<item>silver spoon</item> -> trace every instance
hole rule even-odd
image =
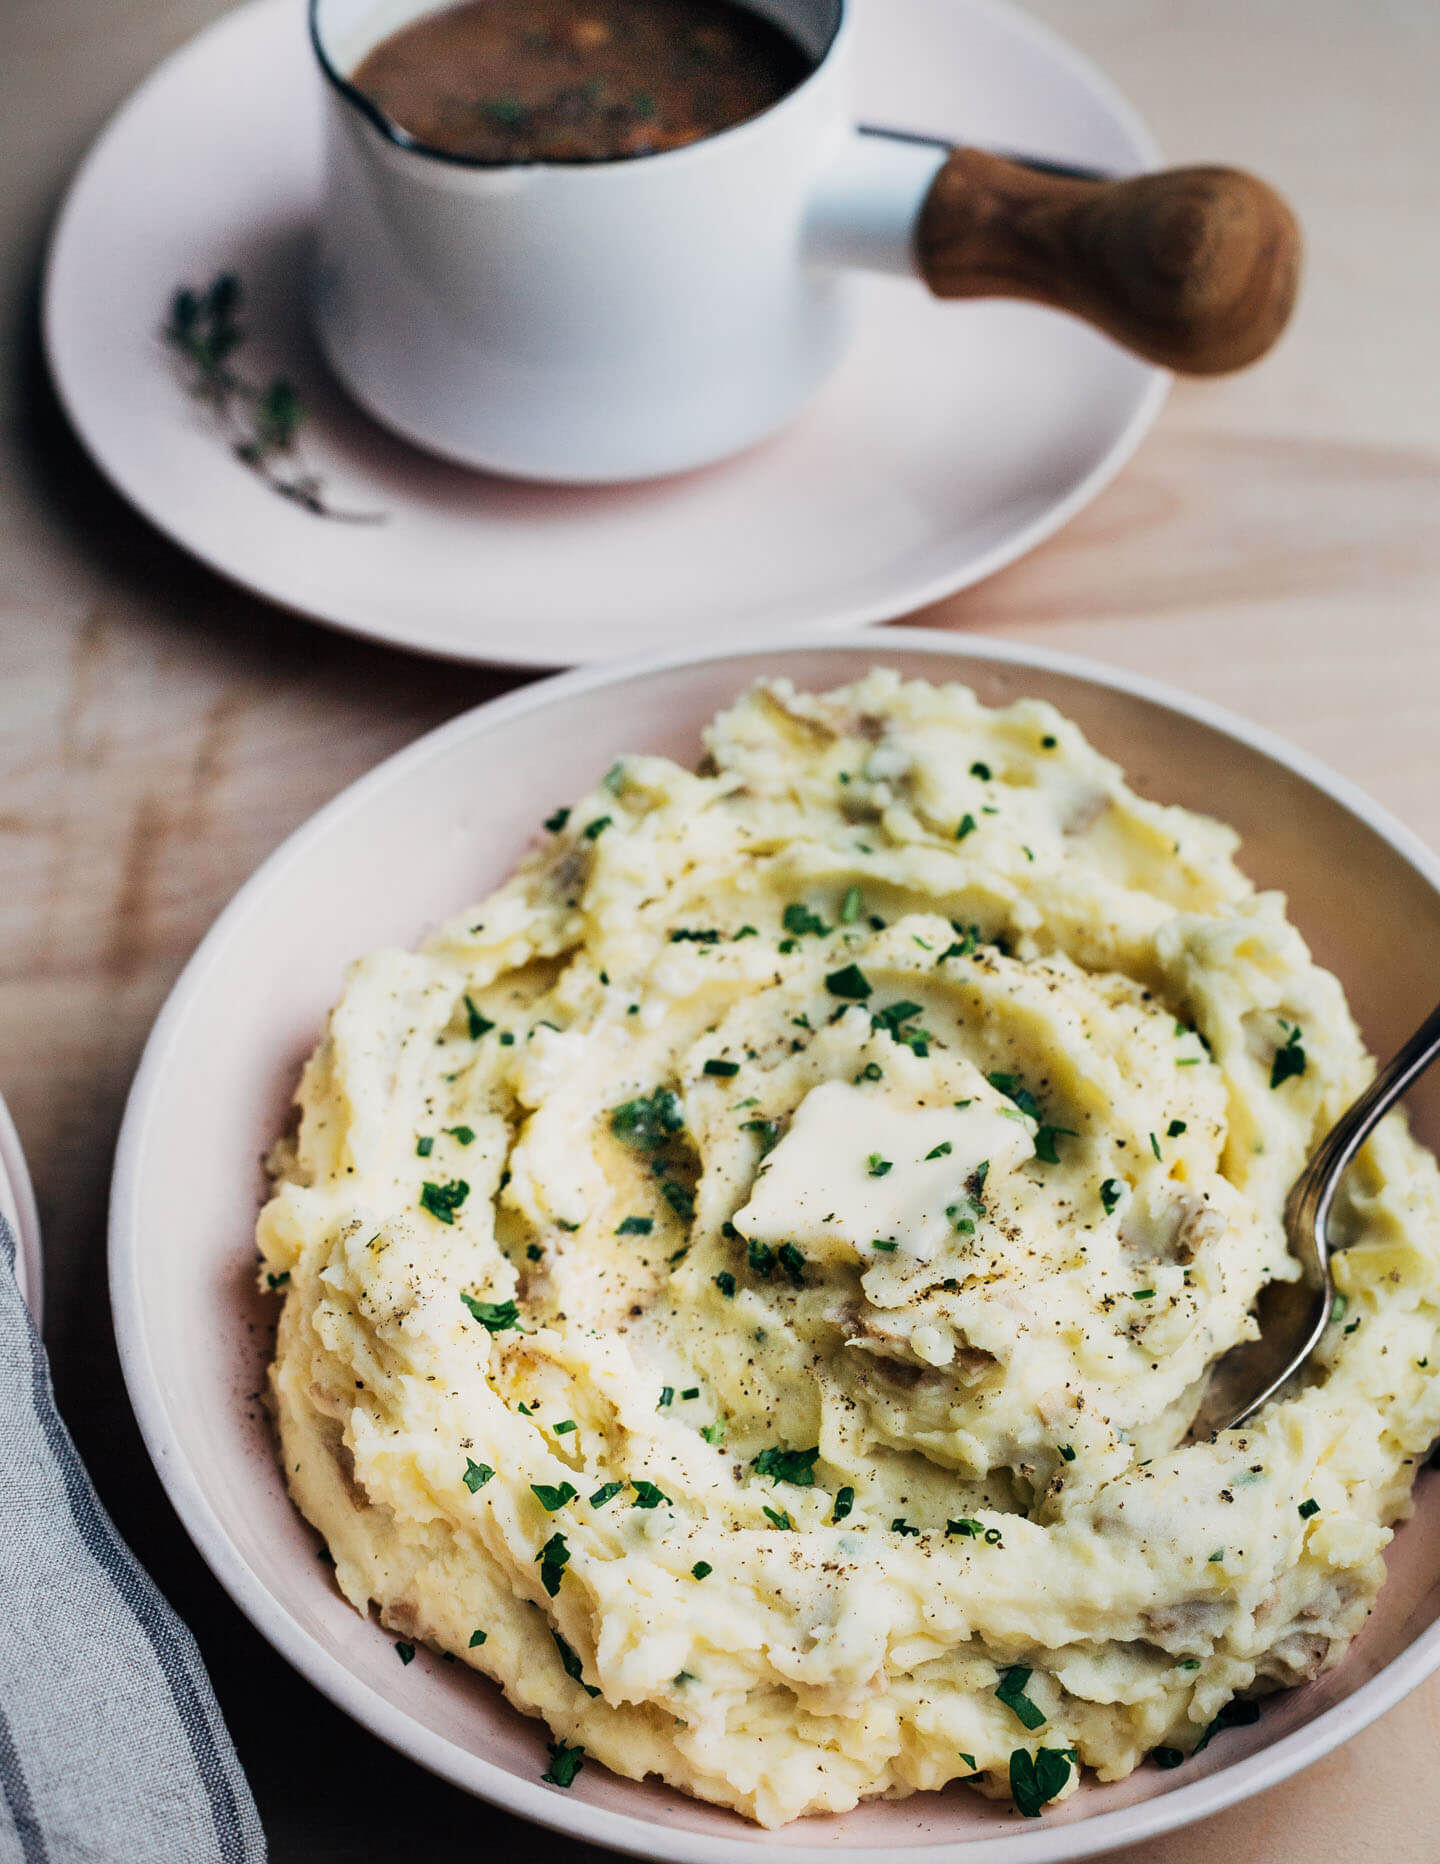
[[[1304,1365],[1327,1329],[1334,1302],[1327,1231],[1331,1209],[1341,1178],[1377,1124],[1440,1054],[1440,1011],[1438,1007],[1375,1078],[1319,1145],[1287,1199],[1285,1222],[1288,1244],[1303,1271],[1298,1281],[1266,1285],[1256,1306],[1261,1337],[1231,1350],[1213,1366],[1205,1394],[1189,1434],[1196,1440],[1247,1421]]]

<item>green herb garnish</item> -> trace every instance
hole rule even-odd
[[[716,1285],[725,1298],[733,1298],[736,1288],[736,1282],[733,1273],[726,1271],[721,1271],[714,1279]]]
[[[473,1318],[493,1334],[519,1328],[519,1313],[517,1303],[513,1300],[497,1303],[487,1303],[463,1291],[460,1298]]]
[[[563,1535],[557,1532],[545,1544],[536,1557],[536,1563],[540,1565],[542,1585],[549,1596],[554,1597],[558,1593],[564,1570],[570,1559],[570,1551]]]
[[[556,810],[544,823],[546,830],[553,834],[558,834],[565,828],[571,813],[569,809],[563,807]]]
[[[852,924],[858,919],[861,908],[861,889],[853,884],[847,890],[840,910],[839,919],[842,924]]]
[[[1292,1025],[1281,1019],[1281,1026],[1288,1031],[1286,1041],[1275,1053],[1272,1063],[1270,1086],[1273,1091],[1289,1079],[1303,1076],[1307,1068],[1307,1058],[1302,1045],[1302,1032],[1299,1025]]]
[[[471,1635],[468,1644],[468,1648],[477,1648],[481,1646],[487,1641],[488,1633],[482,1629],[476,1629]]]
[[[795,1524],[787,1511],[773,1509],[766,1504],[761,1510],[774,1527],[783,1530],[793,1530]]]
[[[407,1666],[413,1661],[415,1654],[415,1646],[408,1642],[396,1642],[394,1648],[402,1664]]]
[[[810,1488],[814,1483],[814,1466],[820,1454],[818,1446],[804,1450],[786,1450],[776,1447],[763,1449],[750,1463],[758,1476]]]
[[[542,1484],[531,1484],[531,1490],[546,1511],[550,1513],[557,1512],[577,1497],[578,1491],[567,1481],[558,1486]]]
[[[1320,1504],[1312,1498],[1308,1498],[1298,1506],[1298,1513],[1301,1519],[1309,1519],[1320,1512]]]
[[[476,1136],[474,1130],[467,1125],[462,1124],[445,1130],[447,1135],[455,1139],[457,1143],[463,1147],[467,1147],[473,1143]]]
[[[837,1523],[849,1516],[853,1508],[855,1493],[853,1486],[844,1484],[835,1494],[831,1518],[833,1523]]]
[[[581,1745],[570,1746],[563,1742],[549,1744],[550,1766],[540,1777],[543,1782],[565,1789],[570,1787],[583,1767],[585,1751]]]
[[[1104,1181],[1100,1188],[1099,1194],[1103,1209],[1106,1215],[1112,1214],[1120,1202],[1125,1188],[1121,1181],[1112,1178]]]
[[[1043,1711],[1024,1693],[1032,1674],[1030,1667],[1016,1665],[1005,1669],[995,1693],[999,1700],[1007,1706],[1029,1731],[1044,1726],[1047,1719]]]
[[[711,1058],[706,1060],[703,1070],[705,1075],[724,1079],[732,1078],[739,1073],[739,1064],[724,1060]]]
[[[1042,1118],[1041,1109],[1034,1097],[1022,1084],[1018,1076],[1011,1073],[996,1071],[986,1076],[989,1084],[1011,1101],[1025,1114],[1039,1122]]]
[[[705,1579],[714,1571],[711,1564],[702,1560],[695,1563],[691,1568],[692,1577],[698,1581]]]
[[[647,1480],[632,1481],[636,1499],[632,1503],[633,1507],[649,1510],[661,1505],[672,1505],[669,1497],[653,1483]]]
[[[685,1127],[684,1113],[677,1095],[669,1087],[655,1088],[650,1096],[641,1096],[622,1104],[613,1111],[610,1122],[612,1132],[625,1143],[638,1150],[655,1152]]]
[[[590,1506],[597,1509],[605,1506],[622,1492],[625,1483],[618,1481],[611,1481],[606,1483],[590,1495],[589,1500]]]
[[[447,1225],[453,1225],[455,1211],[462,1206],[469,1194],[470,1187],[464,1180],[458,1180],[441,1185],[427,1181],[423,1183],[419,1205],[439,1221]]]
[[[463,1478],[466,1487],[473,1494],[477,1492],[495,1476],[495,1470],[487,1464],[479,1463],[467,1458],[466,1467]]]
[[[635,1216],[627,1216],[619,1226],[615,1233],[622,1236],[631,1235],[649,1235],[653,1230],[653,1219],[649,1217]]]
[[[867,1172],[869,1176],[877,1178],[887,1175],[893,1168],[893,1162],[885,1159],[878,1153],[871,1153],[867,1159]]]
[[[834,996],[845,1000],[862,1001],[872,995],[872,985],[858,966],[853,963],[828,975],[825,980],[827,990]]]
[[[827,936],[831,929],[820,917],[802,904],[788,904],[782,915],[782,922],[786,931],[797,938],[808,935]]]
[[[552,1636],[566,1674],[583,1688],[590,1697],[595,1698],[601,1694],[599,1689],[584,1682],[582,1666],[579,1656],[559,1632],[552,1629]]]
[[[1011,1795],[1017,1809],[1026,1817],[1040,1817],[1043,1806],[1056,1798],[1069,1782],[1074,1758],[1074,1750],[1041,1748],[1032,1756],[1025,1748],[1012,1751],[1009,1766],[1009,1780]]]

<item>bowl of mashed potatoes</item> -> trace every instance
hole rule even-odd
[[[1210,1365],[1249,1334],[1260,1289],[1293,1274],[1281,1223],[1287,1187],[1386,1049],[1428,1009],[1440,907],[1434,859],[1341,781],[1247,727],[1139,681],[1040,652],[899,631],[884,638],[564,676],[480,709],[393,758],[291,839],[221,918],[158,1023],[127,1113],[113,1204],[112,1276],[125,1371],[160,1472],[203,1553],[259,1627],[324,1690],[415,1759],[519,1813],[644,1856],[738,1859],[758,1844],[974,1859],[1073,1858],[1172,1828],[1307,1765],[1440,1663],[1440,1569],[1426,1461],[1440,1421],[1440,1195],[1432,1101],[1385,1123],[1348,1179],[1336,1216],[1338,1301],[1312,1371],[1247,1427],[1198,1442],[1186,1434]]]

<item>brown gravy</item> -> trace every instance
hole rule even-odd
[[[380,41],[351,74],[351,82],[411,137],[442,152],[487,162],[600,161],[655,153],[679,147],[729,128],[767,109],[799,84],[813,67],[797,43],[784,30],[730,0],[469,0],[418,20]]]

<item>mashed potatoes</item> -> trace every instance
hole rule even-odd
[[[1308,1382],[1245,1429],[1182,1445],[1208,1364],[1254,1328],[1246,1315],[1264,1282],[1290,1276],[1282,1204],[1316,1139],[1366,1081],[1370,1068],[1336,980],[1315,967],[1277,896],[1257,894],[1231,861],[1236,838],[1213,821],[1139,800],[1069,722],[1038,702],[986,711],[971,694],[875,675],[824,698],[761,686],[713,724],[703,774],[632,756],[547,831],[510,883],[413,952],[383,951],[357,964],[300,1088],[302,1119],[258,1228],[266,1274],[287,1279],[272,1383],[288,1481],[356,1608],[483,1671],[556,1736],[548,1779],[568,1784],[584,1753],[633,1778],[650,1773],[767,1824],[962,1780],[1031,1814],[1075,1788],[1082,1765],[1115,1780],[1147,1758],[1178,1766],[1220,1721],[1254,1719],[1250,1697],[1332,1666],[1364,1619],[1385,1574],[1381,1554],[1440,1420],[1440,1199],[1434,1162],[1390,1119],[1349,1176],[1335,1218],[1341,1298]]]

